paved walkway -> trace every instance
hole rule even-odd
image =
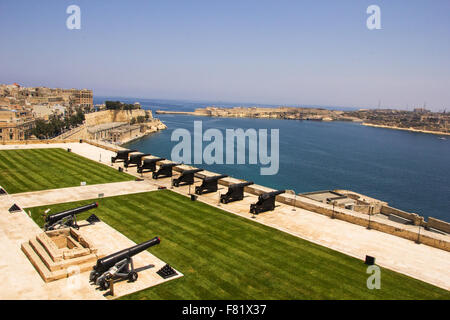
[[[128,181],[126,182],[122,182],[103,184],[57,189],[37,191],[10,195],[10,198],[22,208],[33,207],[68,202],[78,201],[99,198],[100,193],[105,197],[109,197],[137,193],[152,191],[158,189],[155,185],[146,181]]]

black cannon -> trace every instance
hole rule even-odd
[[[218,180],[228,177],[227,175],[219,175],[215,176],[205,177],[201,185],[195,187],[195,193],[199,195],[200,195],[206,191],[207,192],[216,192],[218,189]]]
[[[137,150],[131,150],[127,149],[125,150],[121,150],[117,151],[117,153],[115,157],[111,157],[111,162],[114,163],[118,160],[122,160],[123,162],[128,161],[129,155],[129,154],[133,152],[137,152]]]
[[[45,221],[44,230],[47,231],[52,230],[69,227],[73,227],[79,229],[76,219],[76,215],[81,213],[98,207],[98,203],[93,203],[91,204],[71,209],[61,212],[46,216]]]
[[[180,183],[184,183],[186,185],[192,185],[194,182],[194,177],[195,173],[197,173],[203,171],[203,169],[193,169],[189,170],[183,170],[181,174],[178,178],[173,179],[172,184],[174,185],[172,186],[179,187],[180,185]]]
[[[133,166],[139,167],[140,166],[142,162],[142,158],[146,156],[150,156],[150,154],[146,154],[139,152],[129,153],[129,158],[124,161],[124,167],[127,168]]]
[[[226,194],[222,194],[220,197],[220,202],[226,204],[230,202],[243,200],[244,196],[244,188],[247,186],[254,184],[254,182],[245,182],[243,183],[239,183],[230,185]]]
[[[154,158],[150,159],[144,159],[140,166],[138,166],[137,171],[139,173],[144,173],[144,170],[148,170],[145,172],[152,172],[156,171],[156,163],[160,161],[165,160],[165,158]]]
[[[96,264],[93,268],[93,270],[90,274],[90,281],[100,286],[101,289],[106,290],[110,287],[110,280],[123,279],[127,279],[131,282],[137,281],[138,275],[134,268],[132,257],[149,248],[160,243],[160,237],[155,237],[155,238],[134,246],[112,254],[100,259],[98,259]]]
[[[258,201],[250,206],[250,213],[257,214],[262,213],[260,212],[270,211],[275,209],[275,200],[276,196],[285,193],[285,190],[282,190],[278,191],[274,191],[261,194],[258,198]]]
[[[172,168],[181,164],[171,163],[165,163],[167,164],[162,164],[159,168],[159,170],[152,173],[152,177],[153,179],[157,179],[161,177],[165,178],[166,177],[172,177]]]

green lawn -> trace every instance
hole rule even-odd
[[[15,193],[78,186],[84,181],[89,185],[96,184],[134,180],[132,176],[78,155],[59,148],[54,148],[50,149],[0,150],[0,185],[9,193]]]
[[[450,299],[450,292],[386,269],[381,270],[381,290],[369,290],[366,286],[366,267],[362,261],[223,211],[199,202],[194,202],[169,190],[98,199],[99,208],[80,215],[83,219],[94,213],[107,223],[137,243],[160,235],[162,244],[148,250],[183,273],[183,277],[149,289],[129,295],[124,299]],[[92,202],[92,200],[29,209],[36,222],[42,226],[43,222],[40,215],[46,208],[52,208],[53,212]]]

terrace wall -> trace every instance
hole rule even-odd
[[[450,234],[450,223],[434,218],[430,217],[428,218],[427,227],[429,227],[443,231]]]
[[[393,214],[409,220],[413,221],[414,225],[418,226],[419,225],[424,225],[424,218],[418,215],[418,214],[406,212],[389,206],[382,206],[381,211],[382,214],[388,215]]]

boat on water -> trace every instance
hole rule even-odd
[[[439,137],[440,140],[447,140],[447,138],[445,137]]]

